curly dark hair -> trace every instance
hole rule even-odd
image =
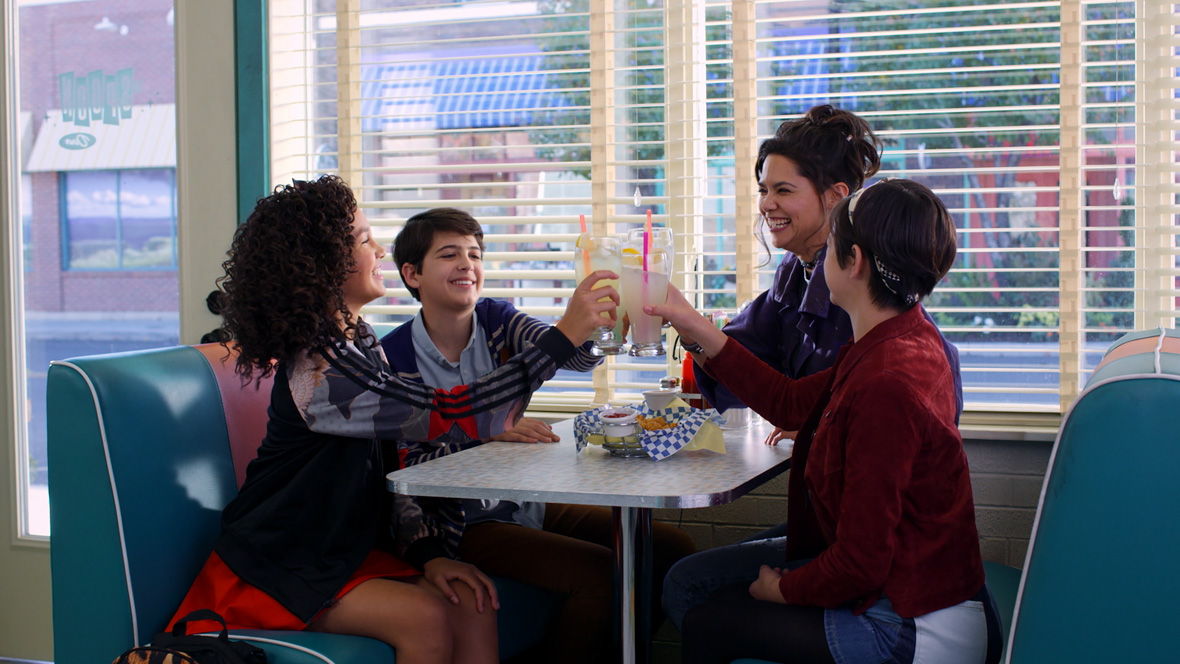
[[[256,375],[263,378],[275,372],[274,360],[288,361],[302,351],[324,347],[359,334],[357,324],[345,303],[342,286],[355,269],[351,224],[358,204],[349,186],[337,176],[325,175],[314,181],[294,181],[289,185],[278,185],[270,196],[260,199],[245,223],[237,228],[218,286],[225,293],[221,299],[222,330],[237,343],[236,372],[246,381]]]

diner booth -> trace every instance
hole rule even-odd
[[[208,301],[236,228],[274,186],[336,172],[351,184],[385,248],[410,214],[446,204],[469,210],[489,231],[490,297],[515,300],[521,311],[554,321],[571,289],[578,222],[617,234],[652,224],[674,231],[675,278],[720,325],[767,287],[783,251],[762,251],[754,155],[780,122],[818,104],[844,105],[883,127],[882,176],[929,181],[955,217],[960,254],[946,298],[928,309],[962,354],[968,404],[960,420],[987,580],[1000,606],[1008,661],[1173,661],[1168,601],[1180,595],[1180,513],[1174,479],[1180,460],[1180,334],[1150,325],[1175,325],[1178,277],[1176,16],[1170,3],[1026,3],[955,6],[924,0],[920,9],[790,1],[238,0],[231,2],[16,0],[0,12],[8,56],[2,73],[9,158],[0,162],[7,231],[0,240],[0,375],[8,463],[0,463],[10,535],[0,553],[0,664],[92,664],[149,641],[163,629],[213,547],[223,507],[235,496],[264,433],[271,383],[242,387],[225,347],[196,342],[222,322]],[[770,425],[753,417],[714,439],[728,454],[686,448],[664,459],[610,458],[628,469],[595,491],[571,492],[615,515],[617,643],[626,664],[679,662],[681,637],[671,625],[648,625],[651,522],[680,525],[701,549],[732,544],[784,520],[791,448],[762,445]],[[490,463],[460,497],[509,497],[550,490],[577,461],[607,458],[606,435],[575,452],[574,418],[596,404],[630,402],[667,381],[692,408],[704,406],[674,333],[665,333],[668,358],[612,358],[592,374],[557,377],[528,411],[562,429],[561,457],[517,487],[505,488]],[[234,629],[231,636],[264,648],[272,664],[391,664],[398,654],[379,640],[321,633]],[[533,587],[498,577],[500,656],[510,660],[538,644],[559,599]],[[446,466],[432,461],[390,478],[388,486],[457,497]],[[386,264],[387,296],[373,306],[372,322],[392,326],[413,315],[415,304]],[[968,21],[952,50],[928,45],[944,37],[934,21]],[[884,21],[916,21],[924,28],[879,30]],[[74,351],[53,355],[45,339],[64,339]],[[97,104],[107,88],[126,93],[120,103]],[[926,61],[956,49],[941,70]],[[1062,38],[1070,25],[1086,36]]]
[[[54,595],[55,649],[58,664],[84,664],[144,642],[163,628],[211,548],[221,507],[234,495],[264,430],[269,389],[244,388],[232,371],[232,357],[217,344],[71,359],[54,363],[49,376]],[[1052,453],[1023,571],[989,562],[988,579],[1002,607],[1010,639],[1008,661],[1167,661],[1172,654],[1167,606],[1180,590],[1180,569],[1173,558],[1180,545],[1175,469],[1180,465],[1175,406],[1180,403],[1180,333],[1159,329],[1130,334],[1113,345],[1064,420]],[[391,648],[372,639],[317,633],[250,630],[231,634],[265,647],[273,664],[370,664],[395,661]],[[500,648],[505,658],[536,642],[555,599],[543,592],[501,579]],[[1099,613],[1102,624],[1083,629]]]

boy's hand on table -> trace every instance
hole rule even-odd
[[[522,417],[511,429],[489,439],[493,441],[528,443],[555,443],[560,441],[559,437],[553,433],[552,427],[543,421],[532,418]]]
[[[424,575],[427,580],[440,590],[444,597],[454,604],[458,604],[460,600],[449,584],[453,581],[461,582],[471,587],[476,596],[476,608],[481,614],[488,602],[497,611],[500,607],[497,590],[492,580],[471,564],[443,557],[428,560],[423,567]]]

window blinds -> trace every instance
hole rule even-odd
[[[271,0],[271,162],[276,181],[337,171],[354,186],[382,241],[390,242],[405,218],[428,207],[457,206],[474,213],[486,232],[486,296],[511,298],[525,311],[552,321],[574,284],[571,258],[580,213],[599,232],[621,232],[641,224],[645,213],[676,231],[678,282],[702,310],[732,313],[766,287],[780,256],[766,254],[759,243],[753,164],[758,141],[817,103],[830,103],[861,114],[886,142],[881,176],[909,177],[928,184],[946,201],[960,231],[960,258],[926,306],[961,352],[969,411],[1055,414],[1073,399],[1108,343],[1127,330],[1174,323],[1176,297],[1176,22],[1172,4],[1146,2],[965,2],[845,0],[635,0],[335,1]],[[624,400],[678,368],[672,356],[662,361],[612,359],[593,375],[561,373],[534,401],[534,407],[582,409],[591,401]],[[417,309],[389,265],[389,298],[370,307],[371,318],[403,321]]]

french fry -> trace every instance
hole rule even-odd
[[[672,428],[679,425],[675,422],[668,422],[663,416],[647,417],[640,415],[637,420],[642,428],[647,431],[652,431]]]

